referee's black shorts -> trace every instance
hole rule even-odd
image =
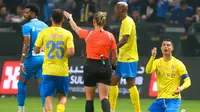
[[[111,79],[112,73],[110,65],[108,60],[105,60],[105,65],[102,64],[101,60],[87,59],[87,61],[84,67],[84,74],[83,72],[84,80],[84,86],[95,87],[96,85],[96,83],[102,83],[108,85],[112,84],[111,83]]]

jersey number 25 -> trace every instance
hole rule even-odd
[[[55,56],[60,59],[62,59],[64,56],[64,42],[62,41],[58,41],[56,42],[52,41],[48,41],[46,45],[46,48],[50,48],[50,49],[48,53],[48,58],[50,59],[54,59],[55,57]],[[56,54],[52,55],[52,53],[55,49],[56,50]]]

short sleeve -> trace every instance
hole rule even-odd
[[[125,35],[131,35],[131,33],[134,26],[135,28],[135,24],[130,21],[128,19],[124,21],[122,27],[123,25],[123,27],[122,31],[123,29],[122,33],[123,37]]]
[[[70,31],[68,36],[67,43],[67,48],[74,48],[73,36],[71,32]]]
[[[110,32],[111,42],[112,40],[111,46],[111,50],[113,50],[117,49],[116,41],[113,34],[111,33]]]
[[[43,39],[45,32],[44,34],[44,30],[42,31],[38,34],[38,35],[37,39],[35,43],[35,46],[40,47],[44,46],[43,45]]]
[[[184,64],[180,61],[179,60],[178,68],[178,72],[180,76],[185,75],[183,74],[188,74],[188,73]]]
[[[80,29],[78,34],[79,36],[79,38],[81,38],[85,39],[88,35],[90,32],[90,30]]]
[[[30,30],[31,30],[28,25],[23,25],[22,30],[22,35],[25,36],[29,36],[30,38]]]

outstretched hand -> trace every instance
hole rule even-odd
[[[63,11],[64,16],[67,18],[68,18],[72,15],[66,11]]]

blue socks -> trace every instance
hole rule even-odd
[[[42,105],[44,108],[45,98],[44,93],[41,82],[39,85],[38,83],[38,87],[40,91],[40,95],[42,100]]]
[[[18,83],[18,93],[17,98],[18,102],[18,106],[24,106],[26,95],[26,84],[23,82],[19,80]]]

